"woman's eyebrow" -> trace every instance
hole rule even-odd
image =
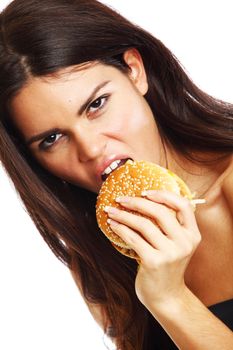
[[[91,94],[88,98],[81,106],[78,111],[78,115],[80,116],[91,102],[99,90],[100,90],[110,82],[110,80],[107,80],[97,85],[94,89]],[[48,130],[33,136],[26,140],[26,145],[28,146],[35,142],[45,138],[52,134],[58,133],[59,131],[59,129],[52,129]]]

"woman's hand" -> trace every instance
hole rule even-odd
[[[188,200],[184,198],[167,191],[147,191],[144,198],[136,197],[122,197],[116,201],[121,204],[122,210],[111,208],[107,210],[110,221],[111,229],[125,241],[138,255],[140,259],[140,265],[136,279],[135,287],[138,298],[147,308],[163,303],[181,298],[187,289],[184,282],[184,274],[191,257],[201,240],[201,236],[197,225],[192,206]],[[124,207],[143,215],[141,216],[125,211]]]

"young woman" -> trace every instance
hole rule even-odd
[[[233,276],[232,272],[233,240],[233,106],[213,98],[198,89],[187,76],[173,55],[160,41],[95,0],[48,0],[39,2],[34,0],[15,0],[0,14],[0,157],[36,226],[56,256],[68,266],[93,316],[121,350],[179,349],[191,350],[233,349]],[[113,230],[137,252],[141,261],[139,269],[136,261],[118,253],[97,227],[95,212],[96,197],[103,181],[102,174],[113,161],[127,158],[150,161],[171,169],[185,181],[198,198],[206,198],[206,204],[198,207],[194,214],[187,200],[165,191],[149,193],[145,196],[122,202],[122,211],[109,213]],[[126,212],[124,208],[131,208],[159,222],[160,229],[149,220]],[[169,207],[177,212],[176,218],[170,213]]]

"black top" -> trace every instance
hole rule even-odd
[[[150,336],[146,339],[148,340],[142,350],[179,350],[167,334],[159,324],[153,319],[151,319],[150,326],[150,334],[153,333],[152,342]],[[208,307],[208,309],[228,327],[233,331],[233,298]]]
[[[214,305],[210,306],[209,309],[210,311],[224,323],[232,330],[233,330],[233,299],[229,299],[231,300],[224,301]]]

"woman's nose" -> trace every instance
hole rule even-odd
[[[87,161],[95,159],[99,157],[103,154],[106,145],[106,141],[103,135],[99,134],[96,132],[92,132],[85,130],[80,130],[75,132],[75,142],[76,144],[78,157],[81,162],[87,162]]]

